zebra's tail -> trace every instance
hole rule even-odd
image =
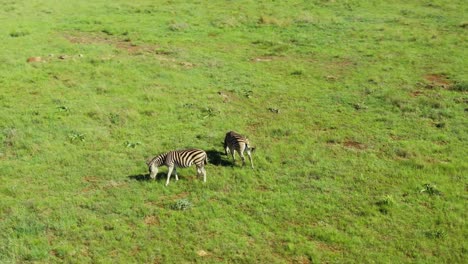
[[[208,155],[205,155],[204,164],[205,165],[209,164],[208,163]]]

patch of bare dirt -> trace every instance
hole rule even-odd
[[[147,225],[159,225],[160,223],[160,221],[158,217],[154,216],[147,216],[146,218],[145,216],[144,223]]]
[[[146,202],[145,204],[149,206],[157,206],[162,207],[165,202],[171,201],[175,201],[179,199],[182,199],[187,197],[189,193],[188,192],[184,192],[179,194],[173,195],[161,196],[159,200],[154,202]],[[179,177],[180,179],[180,176]]]
[[[138,45],[132,42],[128,39],[121,39],[113,37],[107,35],[95,34],[75,34],[71,35],[65,35],[65,37],[69,42],[77,44],[106,44],[111,45],[121,50],[123,50],[131,54],[139,54],[143,53],[154,52],[157,47],[149,45]]]
[[[29,57],[27,60],[28,63],[40,62],[44,60],[40,57]]]
[[[237,100],[237,95],[229,91],[219,91],[218,94],[220,96],[224,103],[226,103]]]
[[[269,62],[274,60],[274,57],[270,56],[265,56],[263,57],[257,57],[250,59],[250,61],[255,62]]]
[[[425,75],[424,78],[428,83],[427,82],[426,88],[435,88],[440,87],[446,89],[450,88],[453,84],[446,75],[442,74],[427,74],[429,75]]]
[[[417,97],[424,94],[423,93],[423,92],[419,90],[417,90],[412,92],[409,94],[413,97]]]
[[[335,252],[340,252],[343,251],[339,248],[335,246],[324,243],[323,242],[315,241],[317,244],[317,248],[328,251]]]
[[[345,68],[351,66],[355,64],[353,61],[349,60],[341,60],[337,61],[334,61],[329,63],[330,66],[334,68]]]
[[[323,77],[329,82],[334,82],[338,80],[339,80],[345,76],[352,67],[356,65],[356,62],[352,61],[353,60],[346,59],[340,58],[342,59],[317,60],[314,60],[310,61],[312,64],[317,65],[321,65],[320,67],[324,69],[325,69],[326,75]]]
[[[135,55],[148,54],[154,55],[154,58],[160,61],[169,63],[169,66],[174,67],[181,67],[185,69],[190,69],[196,66],[195,64],[190,62],[184,61],[179,61],[169,56],[174,52],[167,51],[156,45],[142,44],[137,44],[133,42],[128,38],[121,38],[114,36],[110,36],[105,34],[93,33],[72,33],[63,36],[70,42],[77,44],[93,44],[110,45],[118,49],[126,52],[131,55]],[[100,58],[103,59],[112,59],[110,58]]]
[[[257,188],[258,191],[263,192],[267,192],[271,190],[267,185],[259,185]]]
[[[357,149],[361,150],[366,149],[366,146],[364,144],[351,140],[346,140],[343,144],[345,147]]]
[[[84,179],[84,181],[89,182],[99,182],[98,178],[94,176],[85,176]]]
[[[297,256],[292,259],[291,263],[296,264],[308,264],[313,263],[305,256]]]
[[[179,62],[179,65],[185,68],[193,68],[195,65],[193,63],[189,62]]]

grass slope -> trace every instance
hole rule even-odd
[[[467,5],[462,1],[277,1],[92,1],[1,1],[0,106],[0,262],[5,263],[159,263],[204,262],[287,263],[444,263],[460,263],[466,258],[467,140]],[[207,166],[208,180],[205,185],[195,177],[195,168],[179,170],[181,180],[164,187],[163,180],[148,181],[145,159],[167,150],[194,146],[209,151],[212,164]],[[231,129],[247,135],[258,150],[254,154],[255,170],[233,166],[227,157],[221,156],[223,135]],[[41,57],[39,62],[26,62],[29,57]]]

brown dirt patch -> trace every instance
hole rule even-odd
[[[119,38],[119,37],[96,33],[78,33],[74,32],[63,36],[70,42],[75,44],[96,45],[109,45],[115,47],[116,49],[124,51],[131,55],[135,55],[148,54],[154,55],[154,58],[162,62],[166,62],[172,67],[180,67],[186,69],[190,69],[196,66],[194,63],[185,61],[179,61],[169,56],[174,52],[161,50],[161,47],[156,45],[142,44],[137,44],[133,42],[127,38]],[[111,57],[101,58],[102,59],[111,59]]]
[[[236,101],[238,99],[237,95],[230,91],[219,91],[218,94],[220,96],[224,103],[227,103],[232,101]]]
[[[310,264],[311,262],[307,257],[303,256],[295,256],[297,257],[293,257],[292,261],[289,263],[298,264]]]
[[[318,247],[319,249],[333,252],[340,252],[343,251],[339,248],[335,246],[327,244],[323,242],[317,241],[315,241],[317,245],[317,249]]]
[[[343,144],[345,147],[357,149],[362,150],[367,148],[364,144],[351,140],[346,140]]]
[[[424,78],[428,83],[426,86],[428,88],[432,88],[441,87],[445,89],[446,89],[453,85],[453,83],[449,80],[447,76],[443,74],[427,74],[429,75],[425,75]]]
[[[158,201],[154,201],[154,202],[151,201],[149,202],[144,203],[149,206],[155,206],[163,208],[165,204],[169,202],[176,201],[176,200],[186,198],[189,194],[188,192],[184,192],[179,194],[174,195],[170,195],[164,196],[159,197]],[[180,179],[180,176],[179,177]],[[174,181],[175,183],[175,180]]]
[[[268,62],[273,61],[275,57],[271,56],[264,56],[262,57],[257,57],[250,59],[250,61],[255,62]]]
[[[412,97],[416,97],[424,94],[423,93],[423,92],[419,90],[417,90],[410,93],[410,94]]]
[[[267,192],[271,190],[267,185],[259,185],[257,188],[258,191],[263,192]]]
[[[94,176],[85,176],[84,179],[84,181],[89,182],[99,182],[98,178]]]
[[[154,216],[147,216],[146,218],[145,216],[144,223],[147,225],[160,225],[160,221],[158,217]]]
[[[329,65],[332,67],[340,68],[344,68],[354,65],[354,62],[350,60],[341,60],[339,61],[335,61],[330,63]]]
[[[39,62],[43,61],[41,57],[29,57],[27,60],[28,63]]]
[[[105,44],[114,46],[118,49],[123,50],[131,54],[135,54],[148,53],[155,52],[157,46],[147,45],[138,45],[132,42],[128,39],[120,39],[116,37],[112,37],[107,35],[97,34],[71,34],[69,35],[65,35],[65,37],[69,42],[77,44]]]

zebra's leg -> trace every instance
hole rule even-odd
[[[252,170],[254,167],[251,153],[250,149],[247,149],[247,154],[249,158],[251,165]]]
[[[174,166],[172,166],[168,168],[168,174],[167,176],[166,187],[169,183],[171,174],[174,168]]]
[[[179,180],[176,168],[174,167],[175,178],[177,182]]]
[[[201,169],[203,176],[203,182],[206,182],[206,171],[204,167],[201,167]]]
[[[240,154],[242,161],[242,166],[245,166],[245,157],[243,153],[244,152],[240,152]]]
[[[246,146],[242,144],[241,144],[239,148],[239,153],[241,157],[242,161],[242,166],[245,166],[245,159],[244,152],[246,148]]]
[[[235,164],[235,152],[237,151],[234,150],[230,152],[232,153],[231,154],[233,159],[233,163]]]
[[[227,157],[230,152],[230,150],[228,146],[226,146],[225,149],[225,154]]]
[[[200,176],[201,172],[200,166],[199,168],[198,166],[196,167],[197,173],[197,177]]]

